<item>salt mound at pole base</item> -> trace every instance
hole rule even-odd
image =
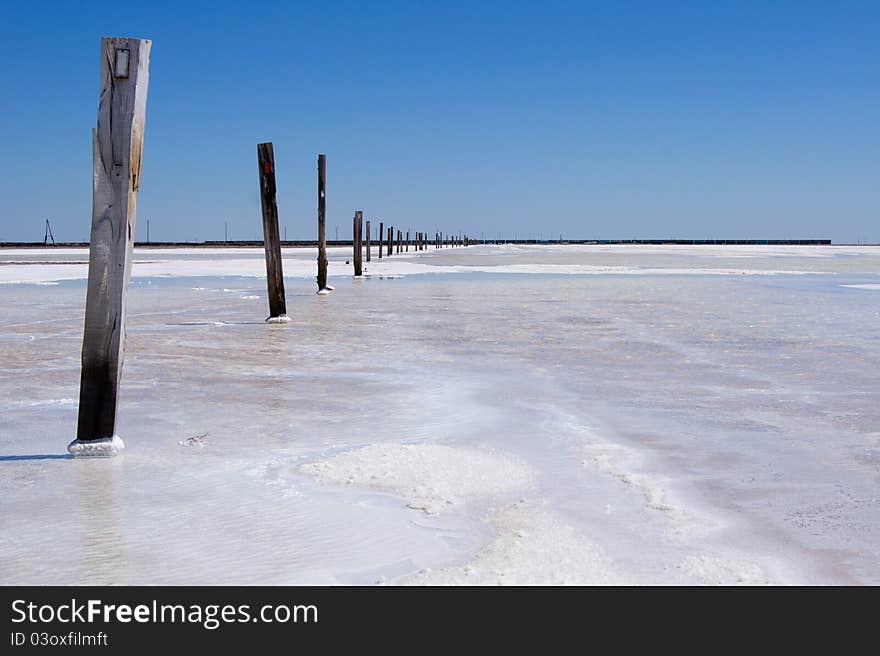
[[[124,441],[118,436],[115,435],[111,438],[102,438],[91,440],[83,440],[77,439],[71,442],[68,446],[68,452],[77,457],[108,457],[117,455],[124,447]]]
[[[268,317],[265,321],[272,324],[279,323],[286,323],[291,321],[291,319],[288,315],[284,314],[277,317]]]

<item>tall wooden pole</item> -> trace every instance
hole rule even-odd
[[[405,252],[409,252],[410,235],[410,231],[407,231],[406,233]]]
[[[387,236],[387,255],[389,258],[392,254],[393,238],[393,227],[389,225]]]
[[[366,247],[366,261],[369,262],[371,261],[371,225],[369,220],[367,220],[365,232],[366,238],[365,249]]]
[[[150,40],[102,37],[100,49],[100,90],[97,126],[92,132],[93,158],[93,198],[88,281],[84,326],[80,391],[76,439],[67,446],[73,455],[112,456],[125,446],[116,432],[119,387],[124,356],[125,336],[125,299],[130,276],[137,196],[141,179],[141,161],[149,71]]]
[[[379,230],[378,235],[378,256],[380,260],[382,258],[384,229],[384,223],[380,222]]]
[[[318,269],[317,279],[318,293],[327,293],[327,275],[328,261],[326,249],[326,200],[325,196],[326,190],[326,154],[318,154],[318,257],[317,261]]]
[[[355,211],[353,221],[353,259],[354,273],[355,277],[361,277],[362,275],[362,211]]]
[[[272,323],[276,323],[289,321],[286,312],[286,303],[283,278],[276,191],[275,167],[273,146],[271,142],[257,144],[258,164],[262,212],[269,306],[269,316],[266,321]]]
[[[362,211],[358,211],[357,238],[357,248],[358,274],[356,275],[362,276],[363,272],[363,213]]]

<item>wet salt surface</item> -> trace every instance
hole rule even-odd
[[[253,275],[202,275],[201,260],[214,271],[238,272],[242,258],[263,267],[261,252],[165,255],[169,275],[141,277],[134,266],[119,425],[127,450],[115,459],[84,461],[65,457],[76,424],[84,281],[60,279],[58,285],[0,284],[0,583],[353,583],[880,582],[880,296],[870,290],[880,272],[880,249],[691,250],[479,247],[373,260],[367,280],[335,277],[331,296],[314,295],[312,250],[295,252],[286,260],[289,325],[265,325],[265,283]],[[733,260],[753,271],[796,271],[808,274],[735,275]],[[579,274],[573,267],[626,267],[628,272]],[[52,280],[44,266],[8,267],[35,271],[40,282]],[[663,268],[693,272],[686,275],[653,272]],[[345,252],[332,254],[343,273]],[[705,275],[705,268],[728,269],[730,273]],[[411,273],[433,266],[440,274]]]

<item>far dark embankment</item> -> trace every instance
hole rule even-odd
[[[556,240],[512,239],[483,240],[473,239],[470,245],[493,244],[504,244],[525,245],[529,244],[552,245],[765,245],[779,246],[784,245],[805,246],[832,245],[831,239],[804,239],[770,240],[751,239],[741,240],[638,239],[626,240],[582,240],[572,239]],[[135,242],[134,246],[140,248],[220,248],[263,247],[263,241],[244,241],[165,242]],[[41,242],[0,242],[0,248],[58,248],[89,247],[89,242],[71,242],[51,244],[45,244]],[[317,241],[294,240],[281,242],[282,247],[317,247]],[[327,247],[352,246],[352,240],[327,240]],[[854,244],[837,244],[841,245],[856,245]]]

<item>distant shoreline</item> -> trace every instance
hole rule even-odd
[[[749,245],[788,246],[821,246],[825,245],[848,246],[878,246],[879,244],[832,243],[831,239],[741,240],[708,240],[662,239],[608,240],[560,240],[508,239],[506,240],[474,240],[469,245],[498,244],[529,245],[690,245],[732,246]],[[263,248],[263,241],[245,241],[164,242],[135,242],[134,248],[240,248],[244,247]],[[47,248],[89,248],[89,242],[70,242],[51,244],[45,244],[41,242],[0,242],[0,248],[19,248],[24,249]],[[287,248],[317,248],[317,241],[281,241],[281,246]],[[327,247],[352,247],[352,240],[327,240]],[[432,248],[433,244],[429,242],[428,249]]]

